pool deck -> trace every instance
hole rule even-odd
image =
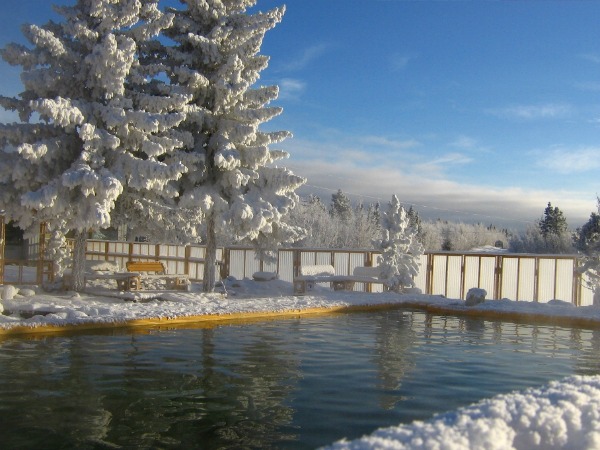
[[[213,313],[194,314],[187,313],[152,316],[151,309],[146,317],[121,319],[110,315],[73,321],[58,320],[53,323],[46,323],[24,319],[0,328],[0,337],[7,336],[52,334],[112,329],[128,329],[135,330],[180,327],[197,327],[206,328],[226,324],[292,318],[304,316],[348,313],[392,309],[418,310],[437,315],[460,316],[487,320],[594,329],[600,328],[600,313],[594,314],[599,308],[588,307],[580,308],[562,306],[545,308],[545,304],[531,304],[531,302],[511,302],[510,306],[495,307],[507,300],[488,300],[479,306],[467,307],[462,300],[452,300],[431,296],[419,296],[415,299],[408,298],[397,301],[388,301],[384,298],[379,299],[375,293],[372,302],[349,304],[342,304],[338,301],[331,302],[331,306],[309,306],[313,304],[325,305],[329,302],[306,302],[307,306],[295,305],[280,305],[281,309],[266,306],[239,310],[232,309]],[[40,317],[54,314],[53,310],[40,306],[27,311],[18,311],[25,317]],[[251,298],[235,300],[252,304]],[[139,307],[143,308],[145,304],[140,302]],[[260,303],[260,299],[256,299],[256,303]]]

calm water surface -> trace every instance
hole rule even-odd
[[[147,330],[136,334],[125,332],[46,337],[33,340],[23,338],[0,341],[0,429],[3,448],[187,448],[210,449],[276,448],[303,449],[329,444],[341,438],[357,438],[380,427],[430,418],[433,414],[454,409],[493,395],[540,384],[572,374],[600,374],[600,331],[528,325],[429,315],[422,312],[396,310],[261,322],[204,329]]]

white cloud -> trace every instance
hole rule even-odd
[[[282,67],[282,70],[287,71],[295,71],[303,69],[307,66],[314,60],[318,58],[328,50],[332,46],[325,43],[321,43],[307,48],[299,55],[292,61],[289,62]]]
[[[575,149],[561,147],[545,151],[535,151],[534,154],[540,158],[537,164],[544,168],[549,169],[561,174],[565,174],[580,173],[600,169],[600,147],[587,147]]]
[[[513,229],[521,229],[538,219],[548,201],[559,205],[572,225],[578,226],[586,221],[591,211],[596,211],[596,198],[588,193],[562,190],[538,190],[515,187],[502,187],[474,184],[469,179],[459,182],[448,180],[440,168],[468,163],[470,159],[458,153],[445,155],[430,163],[429,167],[410,160],[386,159],[377,159],[377,155],[355,149],[344,152],[337,144],[292,140],[287,149],[292,156],[285,165],[297,174],[308,178],[307,184],[299,193],[314,193],[321,196],[324,201],[329,201],[331,194],[341,189],[355,200],[386,202],[395,193],[405,205],[414,205],[425,219],[443,219],[470,222],[487,222]]]
[[[487,110],[489,113],[506,118],[512,118],[524,120],[547,119],[566,117],[572,114],[573,109],[570,105],[564,104],[551,104],[533,105],[517,105],[504,108]]]
[[[288,78],[283,78],[277,83],[280,89],[279,94],[279,99],[297,99],[301,93],[305,90],[306,86],[305,82],[296,79]]]

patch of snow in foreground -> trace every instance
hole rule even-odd
[[[555,381],[542,388],[530,389],[520,392],[497,396],[458,410],[438,415],[428,422],[416,421],[409,425],[379,429],[371,435],[352,441],[341,441],[327,448],[335,450],[350,449],[354,450],[371,449],[451,450],[572,449],[600,449],[600,376],[573,376],[560,381]]]

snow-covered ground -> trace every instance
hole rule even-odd
[[[439,415],[426,422],[416,421],[411,424],[377,430],[371,435],[352,441],[341,441],[328,448],[333,450],[390,449],[472,450],[553,449],[591,450],[600,448],[600,376],[573,376],[560,381],[551,382],[548,386],[498,396],[458,410]]]
[[[600,307],[577,307],[559,300],[543,304],[502,300],[489,300],[475,306],[466,306],[465,301],[435,296],[416,294],[337,292],[319,287],[308,295],[294,297],[291,283],[278,280],[262,281],[228,279],[222,292],[207,294],[200,292],[200,285],[192,284],[187,292],[158,289],[135,292],[120,292],[105,282],[90,288],[86,294],[71,292],[46,292],[39,288],[0,286],[4,314],[0,316],[0,334],[59,330],[66,326],[98,327],[137,323],[143,325],[155,323],[197,320],[231,319],[279,313],[294,314],[314,312],[322,309],[387,305],[413,307],[446,313],[465,314],[536,321],[549,321],[559,324],[581,324],[600,327]],[[387,448],[410,449],[502,449],[559,448],[582,449],[600,448],[600,376],[574,377],[541,388],[501,396],[421,422],[376,431],[370,436],[352,442],[338,442],[331,448],[340,449]]]
[[[181,321],[200,316],[204,319],[235,317],[276,313],[305,312],[317,309],[388,305],[424,308],[435,311],[515,319],[552,321],[558,323],[600,326],[600,307],[577,307],[559,300],[543,303],[503,300],[489,300],[475,306],[466,306],[465,301],[429,295],[413,294],[346,292],[336,292],[324,287],[318,287],[308,295],[294,296],[292,284],[281,280],[263,281],[227,279],[221,293],[203,294],[199,284],[191,284],[189,291],[169,291],[159,288],[133,292],[120,292],[112,285],[113,281],[99,281],[84,294],[60,291],[48,292],[36,287],[16,288],[8,285],[0,288],[4,313],[0,318],[0,333],[23,331],[50,331],[57,326],[97,325],[101,326],[154,319]]]

